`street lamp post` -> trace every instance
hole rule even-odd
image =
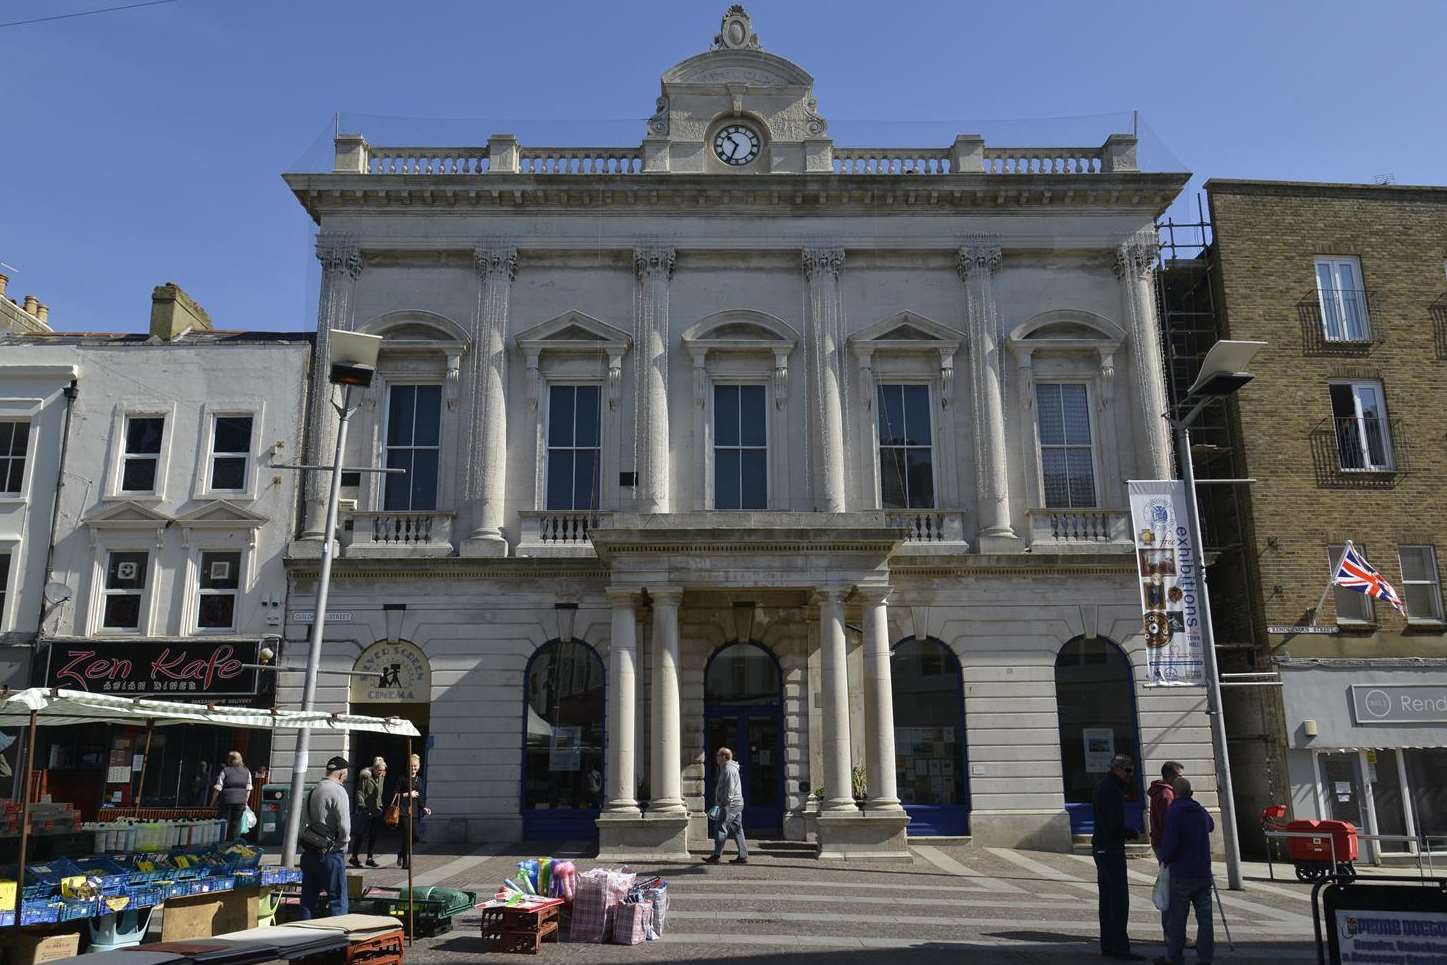
[[[1180,454],[1190,537],[1197,554],[1195,577],[1201,616],[1203,663],[1221,814],[1228,890],[1242,890],[1241,858],[1233,787],[1204,558],[1204,543],[1201,529],[1189,429],[1209,402],[1231,396],[1254,377],[1244,369],[1265,342],[1219,341],[1207,352],[1200,373],[1180,405],[1182,409],[1190,408],[1183,415],[1169,416]]]
[[[331,329],[329,333],[331,352],[329,383],[343,387],[341,404],[333,402],[339,421],[334,457],[330,466],[298,466],[289,468],[325,470],[331,473],[330,485],[321,553],[321,563],[306,664],[301,710],[313,710],[317,678],[321,659],[338,513],[347,429],[352,411],[351,400],[353,388],[371,386],[382,337]],[[295,866],[306,776],[309,764],[310,730],[302,727],[297,733],[283,843],[282,865]]]

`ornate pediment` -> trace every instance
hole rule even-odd
[[[368,334],[383,336],[387,341],[383,348],[406,348],[408,344],[444,346],[451,342],[465,347],[470,344],[471,338],[466,328],[448,317],[435,312],[419,309],[408,309],[383,314],[367,321],[358,327],[358,331]]]
[[[867,355],[879,350],[940,351],[956,352],[964,339],[963,333],[912,311],[906,310],[889,316],[850,336],[849,343],[856,354]]]
[[[543,350],[573,350],[619,352],[625,350],[631,342],[631,336],[626,332],[581,311],[573,310],[533,326],[519,333],[515,338],[516,344],[532,358]]]
[[[719,49],[696,55],[678,64],[665,73],[662,78],[665,89],[677,85],[696,85],[719,86],[733,84],[751,87],[809,88],[813,81],[812,76],[785,58],[755,49]]]
[[[1111,352],[1125,340],[1125,331],[1108,319],[1090,312],[1068,309],[1044,312],[1029,319],[1014,328],[1009,335],[1010,344],[1018,351],[1028,352],[1038,349],[1082,349],[1097,350],[1108,348]]]
[[[226,500],[214,500],[206,503],[191,511],[176,518],[176,522],[184,527],[231,528],[255,528],[265,524],[268,519]]]
[[[686,328],[681,337],[685,344],[693,349],[705,349],[739,350],[756,349],[788,352],[798,343],[798,333],[780,318],[764,312],[747,309],[735,309],[714,313]]]
[[[105,509],[87,516],[83,521],[84,525],[102,528],[130,528],[163,525],[172,522],[172,517],[137,502],[129,500],[122,500]]]

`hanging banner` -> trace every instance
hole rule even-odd
[[[1131,481],[1128,485],[1145,639],[1147,647],[1148,686],[1204,686],[1201,615],[1196,587],[1200,554],[1190,537],[1183,481]]]

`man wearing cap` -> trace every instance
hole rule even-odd
[[[350,798],[345,785],[349,766],[346,759],[338,756],[328,760],[326,777],[307,793],[303,806],[303,832],[299,843],[302,851],[300,862],[303,878],[301,893],[301,918],[324,917],[320,897],[324,891],[330,899],[329,915],[345,915],[349,911],[344,858],[350,836]]]

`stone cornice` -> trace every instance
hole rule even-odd
[[[288,174],[283,177],[314,220],[320,222],[323,213],[438,209],[523,210],[533,213],[581,210],[593,215],[649,209],[733,217],[771,211],[792,215],[817,212],[840,213],[980,212],[999,210],[1111,209],[1157,215],[1166,209],[1189,179],[1189,175],[1164,173],[1113,173],[1082,175],[839,175],[822,174],[750,176],[668,174],[630,175],[432,175]]]

